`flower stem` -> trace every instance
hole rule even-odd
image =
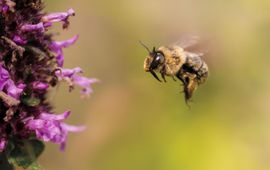
[[[14,167],[10,164],[9,163],[5,154],[6,153],[1,152],[3,153],[0,153],[0,169],[3,170],[14,170]]]

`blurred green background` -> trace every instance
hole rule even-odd
[[[76,10],[76,17],[71,18],[71,27],[62,33],[60,24],[54,27],[54,31],[61,33],[55,39],[63,40],[71,37],[75,34],[79,34],[80,38],[77,44],[65,50],[65,67],[70,68],[79,66],[85,70],[85,75],[98,78],[102,81],[94,86],[94,93],[89,100],[84,101],[79,99],[79,88],[71,94],[67,92],[68,87],[63,84],[59,89],[52,92],[51,97],[58,114],[70,108],[73,114],[67,122],[78,125],[83,124],[87,126],[87,130],[82,133],[70,134],[65,152],[60,152],[57,145],[47,143],[47,148],[40,160],[40,164],[47,170],[225,170],[269,170],[270,164],[270,110],[269,103],[270,89],[269,69],[270,59],[270,0],[264,0],[152,0],[116,0],[112,1],[98,0],[45,0],[47,12],[64,11],[71,7]],[[210,72],[209,80],[196,91],[190,110],[186,105],[184,101],[180,83],[170,80],[165,84],[158,83],[152,76],[143,71],[143,61],[146,55],[145,49],[140,46],[138,42],[140,39],[150,46],[158,46],[170,43],[179,37],[188,34],[194,34],[209,40],[209,53],[204,59],[209,64]]]

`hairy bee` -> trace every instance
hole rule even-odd
[[[194,53],[188,51],[185,49],[195,44],[194,42],[186,45],[180,43],[176,43],[168,46],[162,46],[157,49],[156,50],[155,46],[151,52],[148,47],[141,43],[145,47],[149,53],[144,62],[144,70],[151,73],[158,81],[162,82],[156,73],[160,73],[162,78],[165,83],[166,81],[166,76],[172,77],[175,81],[175,77],[179,79],[183,84],[184,88],[183,90],[186,103],[191,99],[193,94],[199,85],[203,84],[207,80],[208,74],[208,67],[206,63],[202,59],[203,53]]]

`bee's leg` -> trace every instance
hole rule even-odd
[[[165,82],[166,82],[165,75],[163,72],[161,74],[162,78],[164,81]]]
[[[162,82],[153,70],[150,70],[150,73],[160,82]]]
[[[165,73],[163,72],[159,73],[161,74],[161,76],[165,83],[167,82],[165,77]]]
[[[165,76],[165,71],[166,73],[165,69],[165,65],[161,70],[160,73],[162,77],[162,79],[165,81],[163,82],[167,82]]]
[[[185,80],[178,74],[176,76],[183,84],[183,85],[187,84]]]
[[[172,78],[174,81],[177,81],[173,75]]]

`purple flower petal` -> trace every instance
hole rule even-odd
[[[24,45],[28,42],[25,40],[21,37],[17,35],[16,34],[13,38],[13,41],[18,44],[20,45]]]
[[[70,9],[66,12],[62,12],[52,13],[42,17],[42,21],[45,22],[59,22],[63,21],[66,22],[70,16],[74,16],[75,14],[75,12],[72,8]]]
[[[0,3],[0,12],[7,13],[9,10],[14,11],[14,6],[15,8],[16,3],[10,0],[4,0],[6,1],[1,0]]]
[[[21,30],[25,32],[33,31],[37,31],[44,32],[45,30],[43,23],[41,22],[42,23],[34,24],[26,24],[21,27]]]
[[[7,142],[6,138],[0,138],[0,152],[3,152],[6,146]]]
[[[3,5],[5,6],[1,6],[3,7],[1,8],[4,14],[5,13],[9,10],[9,7],[6,5]]]
[[[62,48],[66,48],[75,43],[79,37],[78,35],[75,36],[67,40],[63,41],[56,41],[52,43],[50,48],[52,48],[50,49],[56,53],[56,59],[59,67],[62,67],[64,62],[64,57]]]
[[[41,91],[46,90],[50,87],[49,86],[47,83],[39,82],[34,82],[32,85],[33,89],[38,90],[43,90]]]
[[[58,115],[43,113],[41,113],[40,116],[41,119],[50,120],[66,120],[64,119],[68,118],[68,116],[72,113],[69,111],[67,111],[63,113]]]
[[[67,40],[63,41],[56,41],[54,42],[53,47],[55,47],[55,49],[64,48],[66,48],[70,46],[71,45],[72,45],[78,40],[79,36],[80,35],[76,35],[71,38]]]
[[[17,99],[19,99],[20,96],[22,92],[23,92],[24,86],[20,86],[20,87],[15,86],[14,82],[12,80],[8,80],[7,83],[7,94]]]
[[[63,123],[62,122],[62,127],[67,130],[71,132],[78,132],[83,131],[87,128],[84,126],[76,126],[70,125]]]
[[[7,70],[5,70],[0,64],[0,91],[2,91],[7,83],[7,82],[9,79],[9,74]]]
[[[76,74],[78,73],[82,73],[83,72],[81,68],[77,67],[73,69],[61,69],[61,73],[60,71],[56,72],[57,76],[61,77],[62,75],[62,78],[66,77],[70,78]]]

